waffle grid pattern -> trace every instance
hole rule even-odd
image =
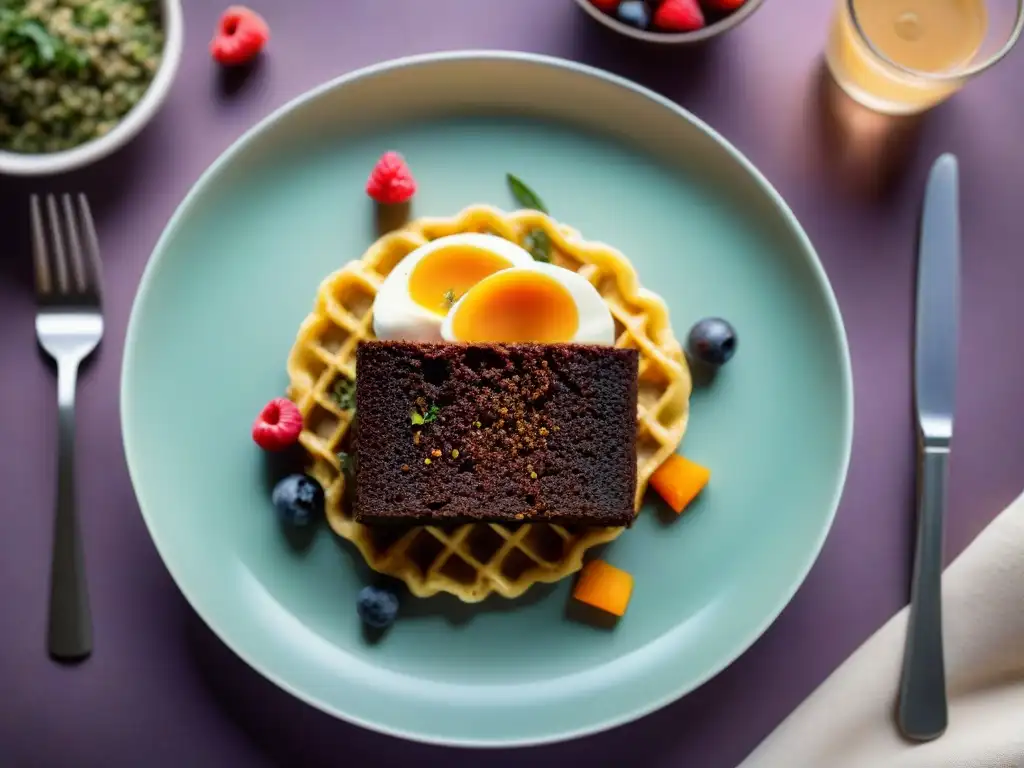
[[[348,451],[355,414],[340,405],[334,393],[340,382],[355,380],[356,347],[360,340],[373,339],[371,305],[381,283],[401,259],[431,239],[462,232],[488,232],[519,243],[528,232],[543,229],[552,242],[551,261],[585,276],[603,296],[615,319],[618,346],[640,350],[637,457],[638,464],[637,511],[652,472],[678,447],[687,426],[691,379],[682,351],[670,328],[667,307],[659,297],[641,287],[632,265],[621,253],[604,244],[584,241],[578,232],[537,211],[521,210],[509,214],[487,205],[469,206],[453,218],[421,218],[377,240],[360,259],[347,264],[321,281],[312,313],[303,321],[287,363],[290,384],[287,393],[305,417],[300,442],[311,460],[307,470],[326,490],[328,522],[336,534],[352,542],[374,570],[403,580],[414,595],[424,597],[447,591],[465,602],[478,602],[493,592],[509,599],[520,595],[535,583],[558,581],[580,569],[587,549],[614,540],[624,528],[572,528],[544,523],[511,525],[473,523],[446,528],[429,526],[395,529],[372,528],[353,521],[340,454]]]

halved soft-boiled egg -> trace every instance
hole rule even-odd
[[[388,340],[441,341],[440,327],[454,304],[479,282],[503,270],[513,267],[524,267],[534,264],[532,256],[517,244],[497,236],[478,233],[462,233],[439,238],[420,247],[402,259],[381,285],[373,305],[373,327],[376,338]]]
[[[614,321],[608,307],[599,293],[590,282],[575,272],[552,264],[532,262],[528,265],[502,270],[480,280],[458,300],[442,324],[441,334],[445,341],[514,343],[518,342],[615,344]]]

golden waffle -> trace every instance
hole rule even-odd
[[[373,338],[371,308],[379,285],[401,259],[430,240],[461,232],[488,232],[518,243],[530,232],[542,228],[550,238],[552,262],[584,275],[604,297],[615,319],[617,346],[640,350],[637,456],[638,465],[637,510],[652,473],[679,446],[687,424],[691,379],[681,348],[670,328],[667,307],[659,297],[641,287],[633,267],[621,253],[603,244],[586,241],[574,230],[537,211],[504,212],[489,206],[469,206],[453,218],[422,218],[378,239],[360,259],[347,264],[321,282],[312,312],[301,325],[287,364],[290,381],[288,395],[301,409],[305,424],[299,440],[312,461],[307,470],[326,490],[327,518],[334,532],[353,543],[374,570],[403,580],[414,595],[424,597],[447,591],[465,602],[478,602],[493,592],[508,598],[518,597],[534,583],[557,581],[580,569],[586,549],[615,539],[624,528],[568,527],[543,523],[511,525],[475,523],[452,527],[372,528],[356,522],[351,515],[339,453],[346,451],[354,412],[341,408],[332,393],[340,378],[354,379],[357,342]]]

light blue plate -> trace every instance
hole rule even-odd
[[[460,53],[406,59],[355,73],[299,98],[250,131],[206,173],[175,214],[149,263],[131,316],[123,371],[122,414],[128,464],[145,520],[167,568],[197,612],[234,652],[281,687],[333,715],[391,734],[444,744],[515,745],[564,739],[611,727],[650,712],[695,688],[740,655],[776,617],[804,579],[830,527],[844,480],[852,432],[852,389],[847,345],[835,300],[812,247],[783,201],[745,159],[706,126],[664,99],[623,80],[571,63],[528,55]],[[652,499],[634,527],[606,550],[605,558],[634,574],[636,585],[628,615],[610,632],[566,619],[570,583],[535,588],[523,599],[465,607],[450,599],[406,600],[402,618],[380,644],[365,642],[354,608],[354,596],[369,577],[357,554],[324,529],[307,550],[291,548],[274,520],[263,457],[250,439],[250,425],[263,404],[286,388],[285,360],[322,277],[363,252],[374,237],[373,207],[362,190],[370,167],[387,148],[404,152],[419,182],[415,215],[448,215],[479,201],[512,209],[503,176],[511,170],[535,187],[557,218],[628,253],[644,284],[667,298],[679,339],[700,316],[721,315],[733,321],[740,335],[739,353],[711,386],[695,390],[684,453],[714,470],[712,485],[680,520],[668,520]]]

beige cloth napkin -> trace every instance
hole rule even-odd
[[[893,718],[907,621],[905,608],[872,636],[754,751],[739,768],[1024,768],[1024,494],[1006,509],[945,571],[943,603],[949,722],[946,734],[934,741],[915,745],[901,739]]]

